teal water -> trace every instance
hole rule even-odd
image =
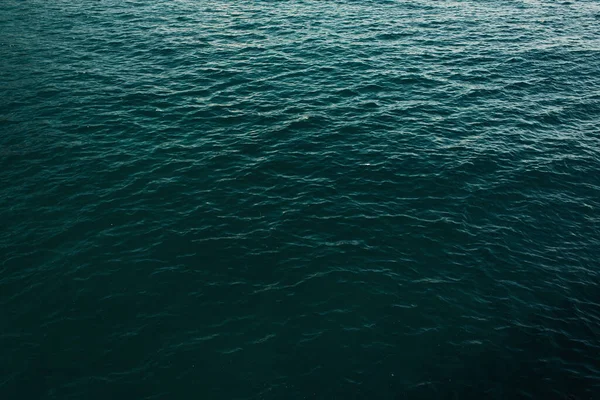
[[[432,0],[380,1],[85,0],[79,1],[1,0],[0,27],[0,399],[600,399],[600,3],[595,0],[568,1]]]

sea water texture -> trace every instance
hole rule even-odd
[[[102,0],[0,0],[0,399],[518,399],[571,400],[600,399],[600,3],[596,1],[439,0],[367,1]]]

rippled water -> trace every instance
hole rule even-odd
[[[596,1],[388,1],[54,0],[2,0],[0,28],[0,399],[600,399],[600,3]]]

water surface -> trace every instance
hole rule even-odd
[[[3,0],[0,26],[0,399],[600,399],[600,4],[596,1],[321,1],[87,0],[79,1]]]

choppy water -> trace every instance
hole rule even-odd
[[[600,3],[596,1],[242,1],[1,0],[0,23],[0,399],[600,399]]]

